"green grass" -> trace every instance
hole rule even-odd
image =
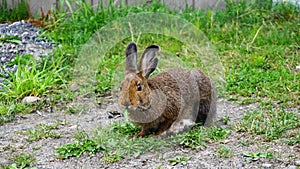
[[[6,42],[14,43],[19,44],[21,43],[21,38],[14,36],[6,36],[4,37],[0,37],[0,47],[2,47],[3,43]]]
[[[237,125],[237,130],[243,132],[249,132],[258,135],[262,135],[264,140],[269,141],[280,139],[284,140],[288,139],[289,144],[295,143],[293,144],[299,143],[299,137],[300,117],[298,113],[291,112],[284,110],[278,110],[275,109],[271,110],[259,110],[255,111],[247,112],[242,119]]]
[[[193,149],[203,148],[205,147],[207,142],[214,142],[219,141],[224,138],[226,138],[229,133],[230,133],[230,129],[218,128],[205,128],[202,126],[198,127],[195,127],[195,129],[185,133],[183,139],[179,143],[185,147],[187,147]]]
[[[13,157],[12,158],[13,164],[3,167],[6,169],[36,169],[36,167],[33,167],[33,165],[36,161],[36,159],[33,155],[29,154],[20,153],[22,154],[18,155],[17,155]]]
[[[173,165],[177,165],[179,163],[183,165],[186,165],[188,160],[192,157],[188,157],[176,156],[175,158],[169,159],[169,162]]]
[[[28,135],[26,139],[26,141],[31,142],[37,141],[43,139],[52,138],[56,139],[60,138],[60,134],[52,130],[58,129],[58,128],[60,124],[59,122],[55,125],[39,124],[39,129],[33,129],[29,130],[25,133],[24,134]]]
[[[13,1],[13,8],[11,9],[8,8],[8,5],[7,0],[3,0],[0,2],[2,2],[0,6],[0,23],[11,22],[24,19],[28,19],[30,14],[29,13],[26,3],[26,0],[23,0]]]
[[[256,161],[262,158],[272,158],[274,157],[274,153],[272,152],[245,152],[244,151],[243,156],[246,157],[246,161],[249,163],[253,161]]]
[[[19,57],[17,56],[15,61],[18,66],[17,71],[13,74],[11,74],[12,79],[7,81],[2,92],[1,91],[0,96],[14,100],[19,100],[28,95],[33,96],[40,96],[47,95],[47,92],[54,92],[56,84],[63,84],[64,80],[59,73],[63,70],[60,66],[61,60],[56,60],[54,63],[48,64],[48,60],[41,64],[36,61],[32,58],[25,55],[26,56]]]
[[[195,127],[191,131],[175,136],[168,138],[155,138],[151,137],[132,139],[133,135],[137,133],[140,129],[139,127],[130,122],[125,123],[115,123],[106,128],[101,128],[97,129],[97,134],[92,137],[85,134],[76,135],[77,141],[67,144],[63,145],[57,149],[57,157],[63,159],[71,157],[79,157],[84,154],[94,155],[99,152],[104,154],[104,162],[107,163],[114,162],[126,157],[131,156],[137,156],[148,151],[160,151],[174,146],[174,145],[195,149],[200,147],[204,147],[209,142],[217,142],[227,137],[229,130],[220,128],[212,128],[212,129],[200,127]],[[176,159],[178,160],[173,162],[184,163],[187,161],[186,160]]]
[[[134,139],[136,140],[131,139],[133,135],[137,129],[136,126],[131,123],[126,124],[114,124],[107,129],[101,128],[97,129],[97,133],[94,137],[90,137],[86,136],[77,138],[77,141],[62,146],[57,149],[57,154],[58,158],[64,159],[70,157],[78,157],[85,153],[87,153],[91,155],[95,155],[95,153],[100,152],[104,153],[105,157],[104,162],[107,163],[113,162],[120,159],[130,155],[137,155],[145,152],[150,150],[161,149],[166,145],[166,141],[162,140],[162,142],[152,138]]]
[[[65,77],[63,77],[64,69],[67,69],[61,66],[62,62],[63,62],[62,58],[57,58],[53,61],[50,56],[41,61],[35,61],[31,55],[25,55],[21,57],[17,56],[11,64],[17,64],[18,68],[16,72],[10,74],[10,78],[5,80],[2,89],[0,89],[0,100],[1,104],[0,109],[0,124],[4,122],[9,121],[18,113],[29,113],[43,106],[40,104],[46,104],[43,102],[33,105],[27,105],[22,102],[22,99],[27,96],[46,97],[46,95],[49,99],[54,92],[58,96],[65,88]]]
[[[219,157],[222,158],[229,158],[233,156],[233,154],[229,147],[228,147],[224,145],[219,145],[217,148],[217,152]]]

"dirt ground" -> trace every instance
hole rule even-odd
[[[12,122],[3,124],[0,131],[0,166],[6,166],[12,163],[11,158],[16,155],[24,152],[26,154],[33,154],[37,160],[34,164],[37,168],[42,169],[71,168],[69,169],[86,168],[86,169],[93,168],[279,168],[297,169],[300,165],[300,145],[289,146],[278,142],[262,142],[257,138],[260,136],[255,136],[244,133],[231,132],[227,138],[222,143],[231,149],[233,156],[229,158],[219,158],[217,151],[218,143],[208,143],[206,148],[198,150],[193,150],[176,146],[168,148],[161,152],[148,152],[137,157],[129,157],[114,163],[108,164],[103,164],[103,153],[98,153],[94,156],[84,155],[78,158],[74,157],[63,160],[57,159],[55,153],[57,148],[61,145],[75,141],[74,134],[83,131],[92,133],[99,126],[105,126],[117,120],[125,120],[121,117],[116,119],[112,118],[108,118],[107,109],[113,108],[111,98],[108,98],[106,105],[98,106],[91,106],[87,112],[73,114],[57,111],[39,111],[29,114],[18,115],[16,119]],[[217,119],[220,119],[225,116],[229,116],[229,123],[234,123],[240,120],[242,116],[246,111],[256,109],[258,104],[242,105],[220,99],[218,106],[219,109]],[[24,134],[27,130],[34,129],[40,124],[56,125],[58,120],[62,123],[55,131],[61,135],[60,139],[51,138],[30,142],[26,141],[27,134]],[[270,151],[275,152],[275,157],[271,158],[260,158],[259,160],[248,163],[243,155],[246,151],[253,152],[261,152]],[[173,165],[168,161],[178,155],[186,157],[191,157],[185,165],[179,164]],[[248,146],[242,146],[241,141],[253,140],[255,143]]]

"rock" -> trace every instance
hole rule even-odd
[[[292,165],[287,168],[289,169],[297,169],[299,167]]]
[[[0,157],[0,164],[3,165],[8,165],[12,162],[7,159],[3,157]]]
[[[273,165],[269,163],[265,163],[261,165],[263,166],[261,167],[266,168],[271,168]]]
[[[123,115],[122,111],[117,103],[116,103],[112,105],[110,105],[106,108],[106,112],[108,116],[108,118],[118,118],[123,116]]]
[[[295,163],[295,165],[300,166],[300,160],[296,160]]]
[[[35,103],[41,100],[41,98],[32,96],[26,96],[28,97],[24,97],[22,101],[22,102],[26,104],[30,104]]]
[[[245,165],[243,163],[239,163],[237,166],[238,169],[242,169]]]

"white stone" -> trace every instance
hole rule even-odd
[[[28,97],[24,97],[22,101],[23,103],[30,104],[37,102],[41,100],[41,98],[33,96],[26,96]]]
[[[262,164],[262,167],[265,168],[271,168],[272,166],[273,165],[269,163],[266,163]]]

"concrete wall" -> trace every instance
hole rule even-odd
[[[207,9],[205,8],[216,9],[225,8],[225,4],[224,0],[160,0],[161,3],[165,4],[170,7],[170,9],[174,10],[178,10],[185,9],[187,5],[188,6],[194,9]],[[57,8],[62,9],[66,9],[68,8],[65,0],[26,0],[30,8],[31,14],[35,14],[40,15],[41,8],[45,13],[49,10],[56,10]],[[143,3],[150,3],[153,1],[151,0],[115,0],[111,1],[114,2],[118,5],[137,5]],[[110,0],[86,0],[86,2],[92,5],[96,5],[101,4],[105,5],[109,4]],[[10,7],[11,7],[21,0],[6,0]],[[0,5],[3,1],[5,0],[0,0]],[[73,7],[76,6],[73,2],[72,4]]]
[[[178,10],[185,9],[187,5],[193,9],[223,9],[226,7],[225,4],[225,0],[158,0],[162,3],[165,4],[170,7],[170,9],[174,10]],[[68,9],[67,5],[65,2],[68,0],[24,0],[28,2],[30,9],[31,13],[40,15],[41,7],[45,13],[49,10],[63,9],[66,10]],[[143,3],[151,3],[153,0],[85,0],[88,4],[95,5],[95,6],[99,4],[108,5],[110,1],[114,2],[119,5],[137,5]],[[298,4],[300,8],[300,0],[273,0],[274,3],[279,2],[289,2],[297,4]],[[5,1],[7,1],[8,5],[11,7],[17,4],[19,0],[0,0],[0,4]],[[74,2],[72,4],[73,7],[76,6]]]
[[[160,0],[160,2],[167,5],[170,9],[175,10],[179,10],[187,8],[185,7],[187,6],[191,7],[193,9],[204,9],[208,8],[215,9],[225,8],[225,1],[223,0]],[[128,5],[137,5],[143,3],[149,3],[152,1],[150,0],[125,0],[125,3]]]

